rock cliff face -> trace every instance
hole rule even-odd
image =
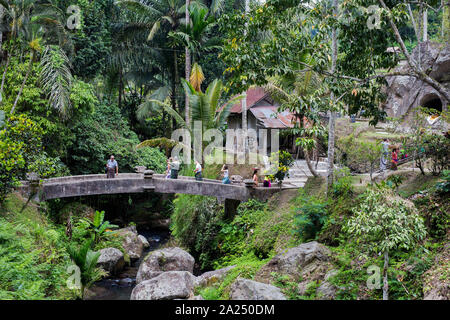
[[[430,107],[442,110],[446,108],[445,98],[440,95],[435,89],[415,77],[405,76],[394,76],[386,79],[388,83],[387,92],[387,99],[383,108],[390,117],[401,117],[408,116],[413,109],[419,106]],[[429,42],[423,42],[412,51],[411,57],[416,63],[420,63],[421,68],[431,77],[440,83],[450,92],[450,46]],[[395,71],[406,72],[410,69],[408,65],[405,61],[401,66],[397,67]]]

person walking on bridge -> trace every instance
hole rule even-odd
[[[171,170],[170,178],[173,179],[177,179],[178,177],[178,173],[180,169],[180,162],[176,156],[174,160],[171,156],[171,158],[169,158],[169,163]]]
[[[106,164],[107,170],[107,178],[115,178],[115,175],[118,175],[118,164],[114,157],[114,155],[111,155],[110,159],[108,160]]]
[[[230,184],[231,182],[229,178],[229,174],[228,165],[224,164],[221,170],[221,171],[223,175],[222,184]]]
[[[200,161],[195,161],[196,166],[194,171],[195,175],[195,179],[196,181],[200,181],[204,180],[202,178],[202,167],[200,163],[198,162]]]
[[[382,144],[382,154],[380,160],[380,172],[381,172],[385,171],[387,167],[387,163],[389,154],[389,143],[388,139],[385,138],[381,144]]]

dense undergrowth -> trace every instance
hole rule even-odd
[[[68,246],[77,247],[92,238],[93,232],[92,227],[88,221],[92,220],[92,208],[77,206],[69,209],[73,214],[71,220],[73,225],[71,239],[66,233],[66,227],[59,220],[54,220],[42,210],[31,204],[26,205],[26,201],[16,194],[12,192],[0,206],[0,300],[7,299],[19,300],[66,299],[75,299],[79,297],[79,292],[68,287],[67,282],[72,273],[67,270],[73,263],[68,252]],[[91,250],[95,252],[105,247],[114,247],[124,252],[125,260],[129,262],[129,258],[122,247],[122,239],[118,234],[108,232],[98,236]],[[61,212],[61,220],[66,220],[69,212]],[[100,274],[100,270],[95,271]]]
[[[184,195],[175,200],[172,221],[173,235],[179,244],[189,249],[204,270],[218,269],[232,265],[236,266],[223,280],[197,291],[206,299],[227,299],[231,283],[238,277],[253,278],[260,268],[277,254],[288,248],[313,240],[317,241],[328,246],[333,251],[333,264],[337,274],[329,280],[337,288],[336,299],[382,299],[381,289],[372,290],[367,288],[368,267],[373,266],[383,267],[383,256],[375,253],[365,252],[352,236],[345,231],[345,226],[367,197],[365,190],[355,189],[352,185],[352,180],[347,171],[337,173],[338,179],[332,187],[331,196],[326,197],[325,179],[321,178],[310,178],[304,188],[293,194],[277,195],[266,203],[251,200],[239,206],[235,217],[229,221],[223,220],[223,206],[216,203],[215,199]],[[442,251],[448,237],[449,221],[448,191],[445,184],[448,179],[448,173],[444,173],[444,177],[437,183],[436,179],[428,180],[424,183],[410,185],[411,180],[407,180],[390,191],[395,199],[412,201],[426,228],[426,238],[409,249],[392,250],[388,272],[390,298],[398,300],[407,299],[423,299],[424,289],[423,275],[433,266],[434,258]],[[318,299],[315,289],[319,286],[319,282],[311,282],[304,296],[300,296],[295,292],[296,284],[280,275],[275,277],[273,284],[279,286],[289,299]],[[378,188],[392,188],[391,177],[388,182],[378,182]]]

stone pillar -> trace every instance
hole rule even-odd
[[[40,201],[39,196],[40,178],[37,173],[32,172],[28,174],[27,173],[27,178],[29,185],[28,195],[30,199],[35,198],[33,199],[39,202]]]
[[[246,179],[245,178],[244,183],[247,188],[254,188],[254,183],[252,179]]]
[[[152,191],[155,189],[154,182],[153,178],[154,172],[153,170],[145,170],[144,173],[144,182],[145,180],[144,187],[144,191]]]
[[[144,179],[153,179],[154,171],[152,170],[145,170],[144,173]]]

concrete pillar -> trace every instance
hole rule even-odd
[[[225,199],[225,220],[232,220],[236,214],[237,213],[237,209],[241,201],[232,199]]]
[[[246,179],[245,178],[244,183],[247,188],[254,188],[254,183],[252,179]]]
[[[144,173],[144,179],[153,179],[154,171],[152,170],[145,170]]]
[[[32,172],[28,174],[27,173],[27,178],[29,185],[28,195],[29,199],[35,198],[33,199],[36,201],[40,201],[39,196],[40,181],[40,177],[36,173]]]
[[[145,170],[144,173],[144,178],[145,182],[144,187],[144,191],[154,191],[155,187],[153,178],[154,172],[153,170]]]

